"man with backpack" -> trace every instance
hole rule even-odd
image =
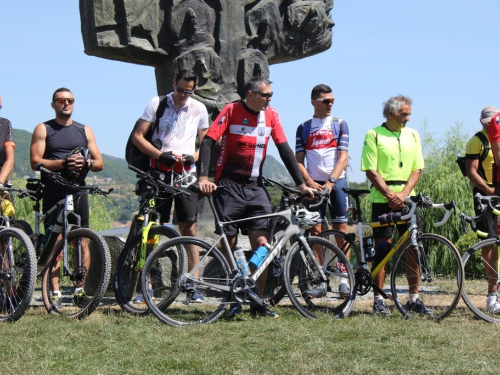
[[[345,170],[348,162],[348,154],[349,132],[347,123],[341,119],[330,116],[335,99],[329,86],[320,83],[311,90],[311,103],[314,109],[313,118],[297,126],[295,154],[302,176],[309,187],[321,191],[326,187],[330,190],[330,198],[328,202],[332,224],[332,228],[347,232],[348,195],[341,189],[347,186]],[[325,222],[326,203],[319,208],[320,219],[317,224],[310,229],[310,235],[317,235],[323,231],[322,227]],[[342,297],[349,297],[349,289],[346,279],[340,279],[339,292]],[[327,291],[323,286],[318,286],[313,292],[319,297],[326,295]],[[319,262],[323,261],[321,255],[317,254]],[[307,159],[307,166],[304,164]],[[342,246],[343,242],[337,245]]]
[[[488,106],[481,111],[480,122],[482,126],[482,130],[476,133],[468,142],[466,146],[465,160],[466,166],[466,174],[473,185],[473,196],[479,193],[482,195],[494,195],[493,172],[494,157],[490,145],[488,134],[491,119],[500,111],[496,107]],[[494,246],[485,246],[482,250],[482,257],[486,272],[488,276],[488,295],[486,303],[487,311],[494,314],[500,314],[500,306],[497,295],[497,252]],[[488,238],[496,238],[497,234],[497,216],[491,213],[488,217],[477,223],[477,229],[482,231],[488,233]],[[481,208],[474,204],[475,215],[481,214]]]
[[[133,136],[133,144],[144,154],[149,156],[149,168],[153,170],[160,170],[165,176],[165,181],[171,182],[177,177],[187,172],[196,173],[195,163],[198,159],[198,152],[195,147],[197,134],[201,143],[209,127],[207,110],[204,104],[190,97],[196,88],[198,79],[197,74],[191,70],[184,70],[179,72],[173,82],[174,92],[161,99],[157,96],[150,100],[141,118]],[[186,236],[196,236],[197,207],[198,197],[193,192],[190,197],[175,197],[175,210],[181,235]],[[157,206],[157,210],[160,214],[162,222],[169,222],[172,200],[168,200],[164,203]],[[199,253],[197,248],[187,248],[188,254],[188,268],[191,269],[193,265],[198,263]],[[204,302],[203,296],[196,290],[191,298],[191,302],[198,303]],[[150,133],[151,127],[156,128]]]

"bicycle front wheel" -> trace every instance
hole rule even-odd
[[[352,308],[356,294],[354,273],[346,257],[339,248],[323,238],[311,236],[305,238],[313,252],[312,256],[298,240],[290,250],[285,260],[285,283],[290,300],[297,309],[303,316],[313,319],[328,316],[333,316],[337,318],[342,318],[348,315]],[[326,276],[327,280],[323,280],[317,264],[311,259],[313,255]]]
[[[434,234],[418,234],[418,256],[420,260],[421,266],[417,265],[418,261],[411,241],[407,241],[396,254],[391,276],[391,289],[395,304],[399,311],[406,317],[440,320],[448,316],[456,306],[461,296],[464,270],[459,252],[451,242],[442,236]],[[421,303],[410,300],[410,293],[417,294]]]
[[[488,322],[495,323],[500,323],[500,317],[499,312],[494,309],[487,309],[488,288],[488,284],[495,285],[498,281],[498,246],[497,239],[493,238],[484,240],[472,246],[464,255],[462,259],[463,261],[465,274],[464,285],[462,295],[464,301],[471,311],[478,317]]]
[[[95,232],[87,228],[79,228],[69,231],[67,241],[67,269],[64,268],[63,249],[65,243],[62,239],[57,242],[42,273],[42,294],[44,305],[49,313],[74,318],[81,319],[89,315],[96,309],[103,297],[109,284],[111,263],[109,249],[104,239]],[[60,290],[60,295],[56,292]]]
[[[338,247],[344,254],[348,260],[353,270],[355,270],[358,268],[361,261],[359,247],[359,242],[357,242],[355,233],[349,233],[347,234],[342,231],[333,229],[319,233],[318,237],[324,238]]]
[[[148,256],[142,273],[141,280],[143,287],[143,294],[146,295],[146,286],[149,282],[154,294],[145,300],[147,304],[153,314],[163,322],[170,325],[179,326],[213,322],[223,314],[231,297],[229,290],[231,272],[226,260],[218,249],[203,241],[192,237],[178,237],[162,244]],[[187,265],[187,251],[199,254],[199,261],[196,265]],[[171,265],[173,261],[180,262],[177,269],[181,271],[175,274],[170,271],[175,268]],[[188,272],[190,266],[194,269]],[[163,299],[168,301],[162,304]]]
[[[35,289],[36,273],[36,257],[34,248],[28,236],[20,230],[13,228],[5,228],[0,233],[0,321],[14,321],[19,319],[29,307]]]
[[[142,289],[140,280],[141,272],[140,260],[141,256],[142,238],[142,232],[138,231],[125,245],[117,260],[114,278],[114,291],[116,299],[120,306],[126,311],[132,314],[139,315],[144,315],[149,313],[149,309],[142,294]],[[180,236],[174,229],[164,226],[153,226],[149,229],[146,247],[146,256],[152,252],[158,245],[172,238]]]

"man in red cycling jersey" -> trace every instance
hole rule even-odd
[[[269,106],[272,96],[271,81],[263,77],[254,76],[245,85],[245,101],[238,103],[233,103],[226,105],[215,121],[211,125],[200,147],[200,166],[199,187],[202,193],[207,194],[214,192],[214,201],[217,213],[222,221],[229,221],[273,213],[268,194],[262,183],[262,169],[269,139],[272,138],[288,171],[302,194],[313,195],[313,190],[305,185],[293,152],[288,143],[277,110]],[[226,227],[226,235],[232,250],[236,244],[239,230],[244,234],[248,234],[252,250],[256,250],[260,244],[268,242],[268,220],[260,219]],[[220,152],[216,162],[215,184],[208,180],[210,149],[220,138],[222,143]],[[252,313],[272,317],[278,317],[266,307],[251,304]],[[265,273],[258,280],[259,294],[262,298],[265,282]],[[229,314],[235,315],[241,312],[241,306],[234,304]]]

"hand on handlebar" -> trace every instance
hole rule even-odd
[[[309,187],[303,183],[304,184],[299,185],[298,187],[301,195],[305,196],[307,195],[311,197],[312,198],[314,198],[315,194],[313,193],[318,190],[311,187]]]
[[[217,190],[217,185],[209,181],[208,177],[200,177],[198,180],[198,187],[201,193],[205,195],[210,195],[214,192],[213,191]]]

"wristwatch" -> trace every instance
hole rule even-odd
[[[92,159],[90,159],[90,164],[89,162],[90,166],[89,164],[89,170],[91,170],[91,169],[94,165],[94,160]]]
[[[336,183],[336,178],[331,176],[330,176],[328,180],[330,180],[328,181],[334,184]]]

